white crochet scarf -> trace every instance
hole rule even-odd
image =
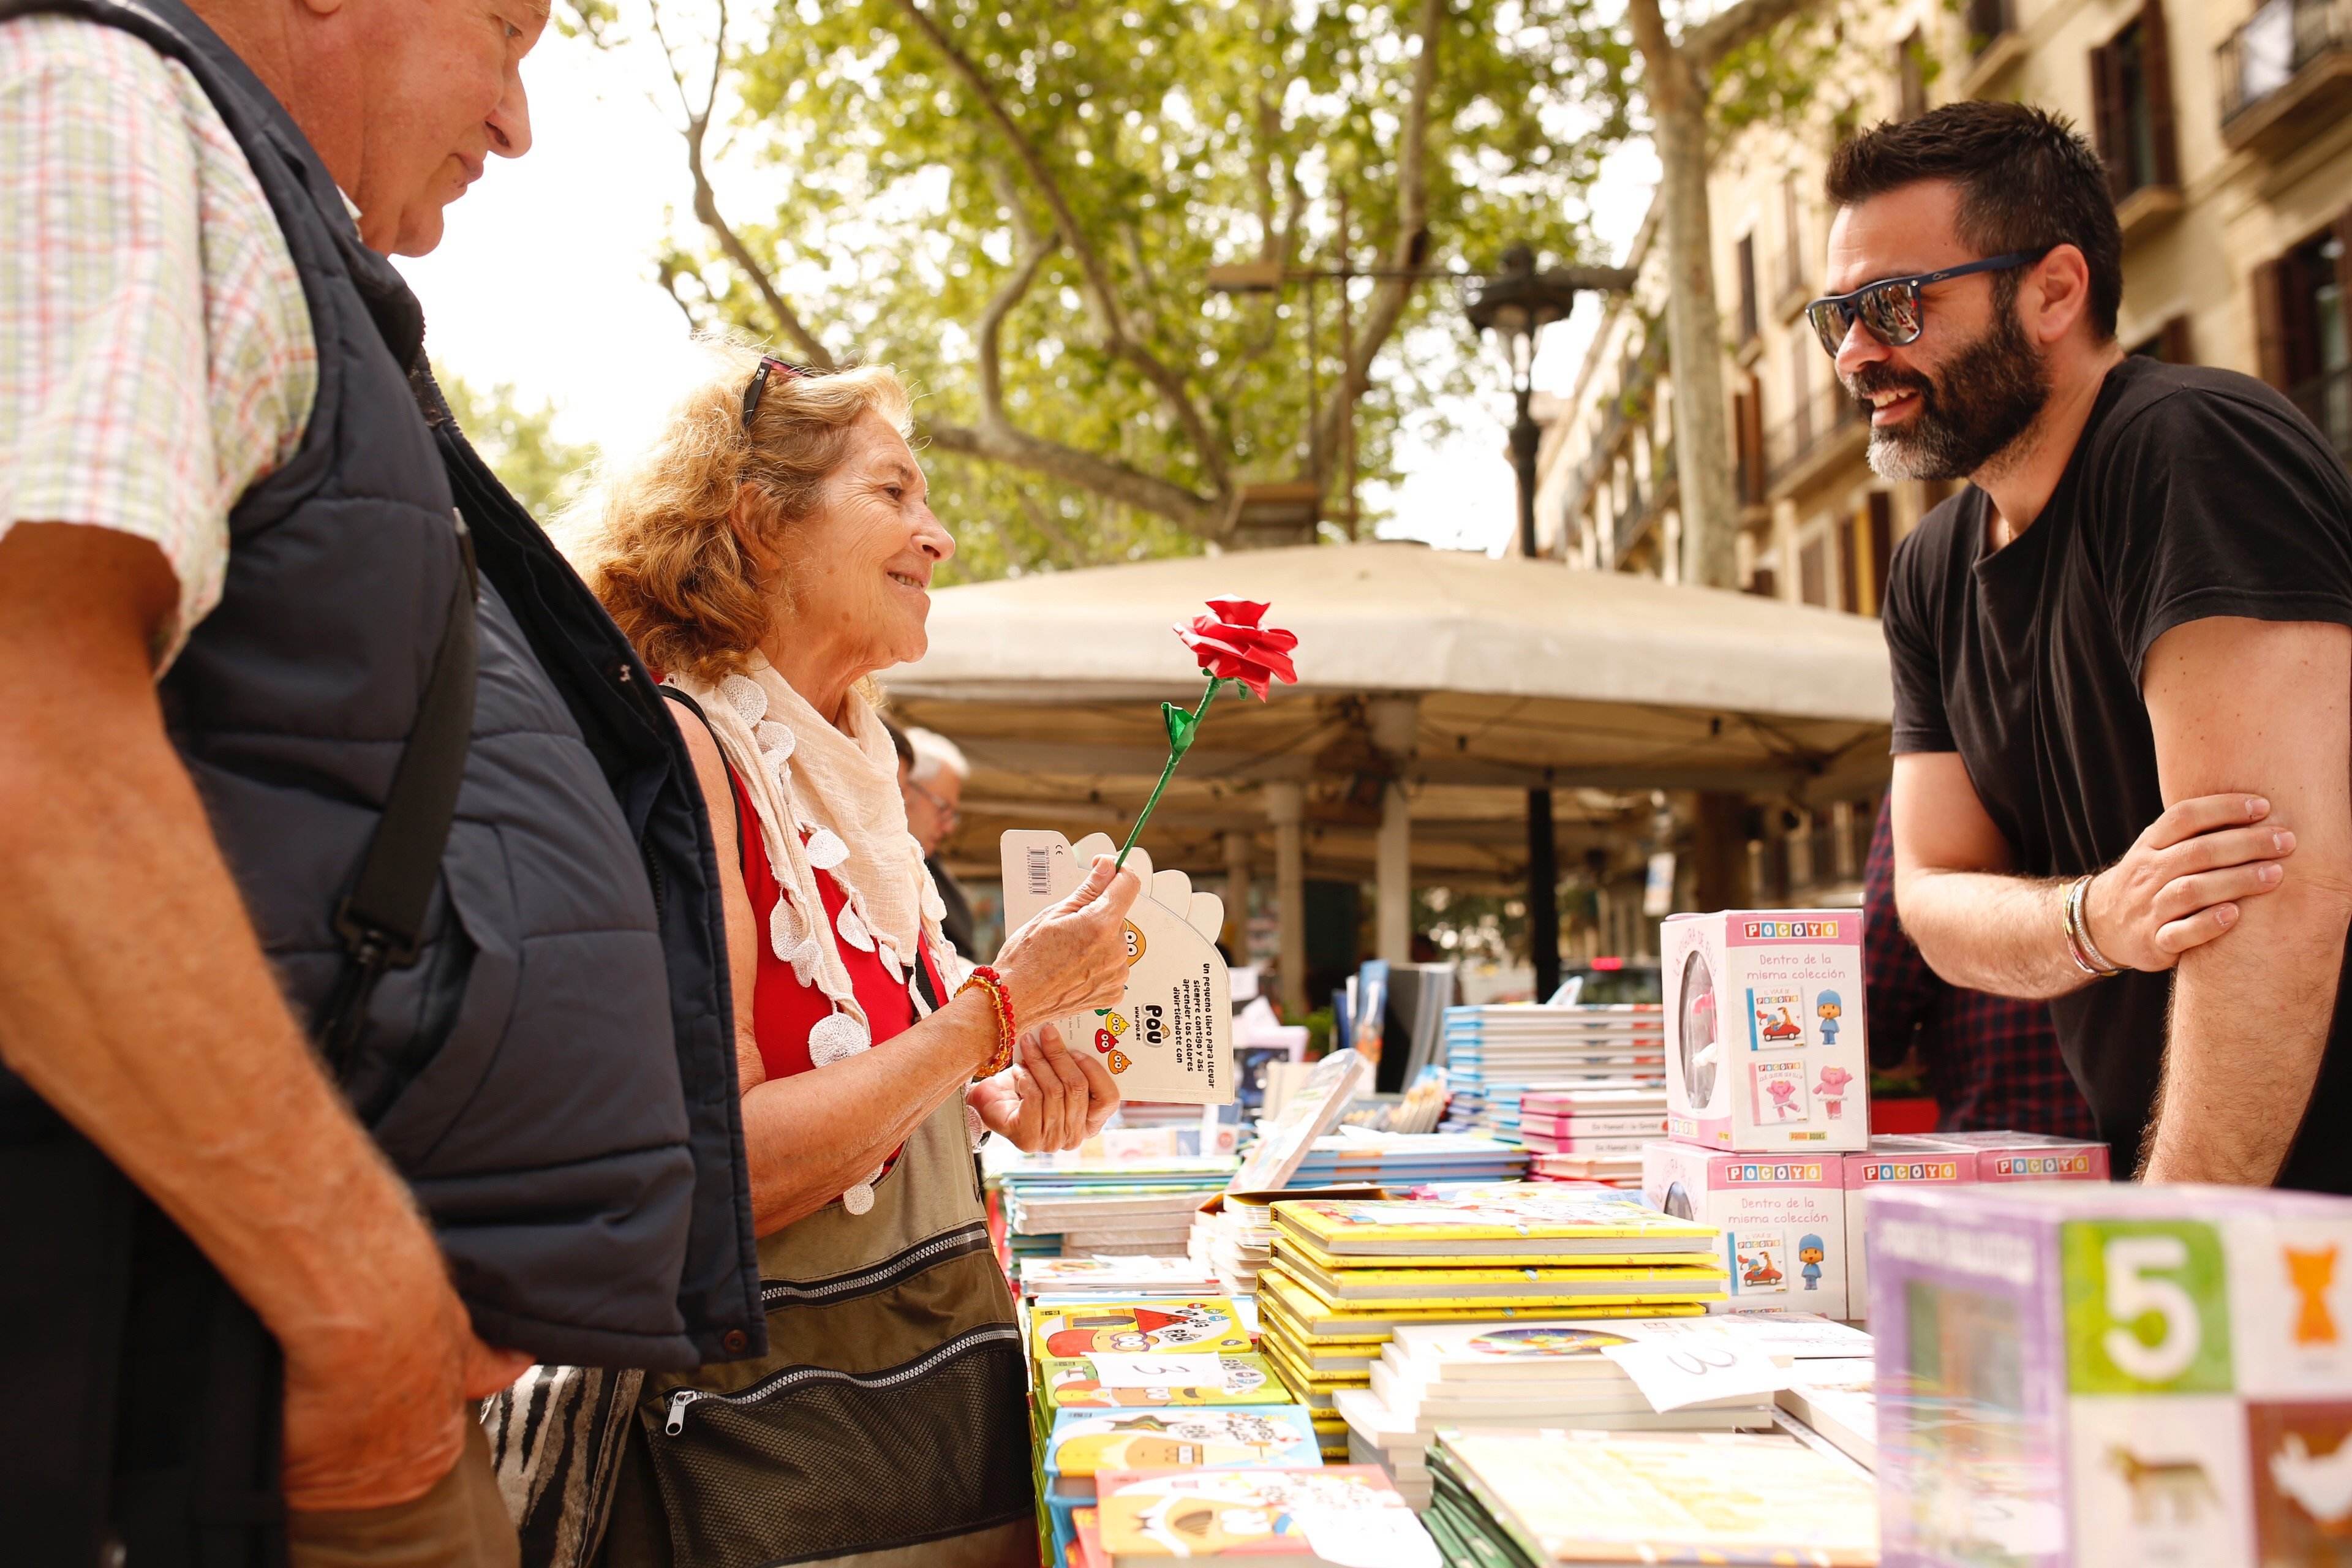
[[[749,669],[711,685],[677,674],[667,681],[700,704],[722,752],[752,802],[763,845],[782,891],[765,933],[774,954],[828,999],[834,1011],[810,1032],[810,1058],[820,1068],[870,1048],[873,1031],[850,980],[841,946],[877,954],[886,970],[907,985],[918,1018],[929,1013],[916,978],[918,945],[928,943],[942,978],[951,989],[960,977],[958,963],[940,927],[945,907],[908,826],[891,743],[874,708],[854,690],[846,696],[841,726],[823,717],[757,653]],[[818,869],[831,873],[845,897],[838,920],[827,921],[815,878]],[[850,1213],[866,1212],[878,1170],[842,1197]]]

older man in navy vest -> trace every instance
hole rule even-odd
[[[745,1193],[710,835],[674,731],[625,642],[453,428],[422,365],[420,312],[383,256],[431,249],[448,203],[531,138],[519,66],[548,20],[545,0],[0,0],[0,657],[16,678],[0,728],[0,1532],[9,1562],[510,1561],[515,1552],[469,1409],[531,1362],[679,1368],[761,1349],[762,1331]]]

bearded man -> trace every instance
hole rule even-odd
[[[1848,390],[1871,405],[1871,463],[1885,477],[1972,480],[1927,516],[1895,554],[1884,612],[1895,689],[1893,805],[1898,913],[1932,967],[1954,985],[2051,1001],[2063,1052],[2122,1169],[2155,1178],[2352,1190],[2352,1023],[2341,1003],[2352,882],[2352,484],[2323,437],[2281,395],[2248,376],[2126,357],[2116,342],[2122,243],[2103,163],[2063,120],[2016,103],[1961,102],[1864,134],[1839,151],[1829,172],[1831,289],[1808,313]]]

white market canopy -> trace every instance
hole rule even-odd
[[[1220,697],[1147,835],[1158,865],[1213,869],[1226,833],[1265,828],[1266,784],[1307,784],[1309,875],[1368,868],[1381,816],[1379,777],[1398,776],[1412,795],[1412,860],[1418,877],[1510,878],[1526,853],[1525,788],[1556,786],[1563,851],[1575,848],[1579,826],[1616,814],[1621,801],[1599,793],[1696,788],[1818,803],[1866,793],[1884,779],[1891,698],[1885,650],[1876,621],[1727,592],[1390,542],[1161,560],[959,586],[934,595],[927,657],[882,676],[900,721],[936,729],[961,744],[975,766],[953,858],[969,868],[990,864],[1002,827],[1045,825],[1118,834],[1147,795],[1167,755],[1158,701],[1197,702],[1203,683],[1171,628],[1227,594],[1271,603],[1268,622],[1297,632],[1299,682],[1262,705],[1230,691]]]

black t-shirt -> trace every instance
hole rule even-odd
[[[2242,374],[2131,358],[2110,373],[2063,475],[2042,515],[2006,548],[1986,554],[1988,498],[1973,486],[1935,509],[1895,552],[1883,616],[1894,669],[1895,752],[1957,752],[2021,875],[2074,877],[2119,858],[2164,807],[2140,678],[2147,651],[2167,630],[2209,616],[2352,624],[2352,482],[2322,437],[2278,393]],[[2122,1173],[2133,1170],[2159,1078],[2171,975],[2128,973],[2053,1003],[2062,1048]],[[2312,1107],[2278,1180],[2286,1186],[2352,1193],[2352,975],[2346,976]]]

